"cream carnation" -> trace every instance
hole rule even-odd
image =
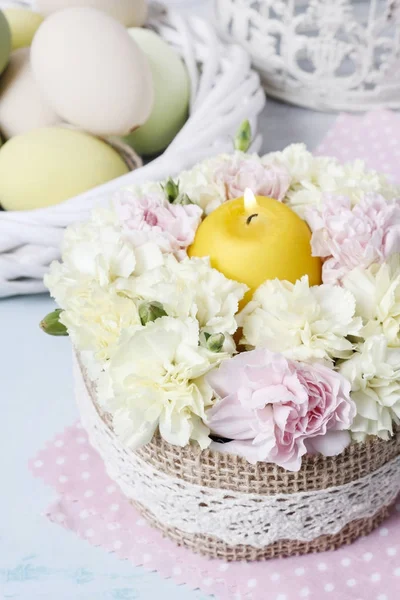
[[[239,317],[243,330],[242,343],[253,348],[264,348],[281,353],[288,358],[303,361],[317,360],[326,361],[337,358],[345,358],[352,354],[353,344],[347,339],[349,335],[358,335],[362,324],[361,319],[355,317],[355,299],[350,292],[337,286],[325,285],[310,287],[306,276],[294,284],[286,281],[275,280],[267,281],[256,290],[252,300],[241,313]]]
[[[350,197],[353,205],[357,204],[367,194],[380,194],[386,199],[391,199],[399,197],[400,188],[390,183],[387,176],[372,169],[367,169],[364,161],[359,159],[352,162],[346,163],[342,165],[342,175],[336,178],[335,186],[336,188],[335,192]]]
[[[400,255],[393,255],[388,262],[381,265],[373,264],[366,270],[357,268],[350,272],[343,280],[343,287],[351,292],[356,301],[356,314],[363,318],[363,326],[360,335],[365,339],[371,336],[383,334],[390,347],[400,347]]]
[[[157,301],[162,303],[168,315],[184,319],[189,316],[197,320],[201,328],[210,333],[232,334],[237,330],[236,315],[239,303],[247,290],[247,286],[226,278],[223,274],[211,267],[208,258],[187,258],[180,262],[170,255],[164,257],[163,265],[145,273],[124,283],[124,291],[134,298],[144,301]]]
[[[62,262],[53,262],[48,273],[45,277],[45,283],[52,295],[62,308],[67,308],[77,295],[94,282],[106,289],[114,283],[118,278],[127,279],[132,275],[141,273],[157,265],[162,263],[162,255],[157,245],[148,243],[136,249],[128,242],[123,239],[121,228],[118,224],[116,216],[110,211],[95,210],[90,221],[68,227],[65,233],[62,250]]]
[[[310,175],[313,163],[313,156],[306,148],[305,144],[297,143],[288,146],[282,151],[271,152],[263,156],[260,160],[265,164],[270,164],[274,162],[277,164],[284,165],[290,174],[291,176],[291,184],[295,184],[309,177]]]
[[[335,189],[335,184],[336,180],[342,173],[342,166],[334,159],[326,157],[314,157],[306,148],[305,144],[292,144],[287,147],[281,152],[276,152],[265,155],[262,160],[264,164],[274,163],[282,166],[286,168],[291,178],[290,187],[286,195],[285,202],[303,218],[308,207],[313,206],[319,206],[321,201],[321,189],[326,191]]]
[[[75,348],[78,350],[92,353],[93,359],[100,367],[104,367],[105,363],[110,359],[116,348],[122,332],[131,331],[141,327],[138,309],[135,303],[131,299],[117,293],[114,288],[104,289],[95,282],[90,285],[85,284],[82,289],[75,289],[68,303],[68,309],[63,312],[60,320],[67,328]]]
[[[303,218],[310,207],[319,208],[323,202],[323,194],[345,195],[350,199],[352,207],[356,204],[367,194],[379,194],[388,200],[399,195],[399,190],[390,184],[385,176],[374,171],[366,169],[364,161],[358,160],[343,165],[333,158],[327,157],[313,156],[306,148],[304,144],[292,144],[282,151],[265,155],[262,160],[264,164],[273,162],[286,168],[291,177],[290,187],[284,201]]]
[[[226,192],[224,184],[222,180],[217,180],[215,176],[215,172],[225,159],[225,154],[219,157],[206,160],[194,166],[191,170],[183,171],[179,176],[179,181],[180,191],[188,195],[192,202],[200,206],[207,215],[224,202],[226,201]]]
[[[387,347],[387,342],[384,336],[376,336],[368,339],[359,351],[341,365],[340,371],[343,376],[350,381],[352,388],[351,396],[357,407],[357,413],[351,427],[354,439],[363,442],[368,435],[376,435],[385,440],[389,439],[393,432],[393,422],[400,423],[400,349],[391,349]]]
[[[181,320],[169,317],[164,317],[152,322],[131,336],[125,336],[111,359],[107,371],[102,375],[101,389],[108,391],[107,397],[102,398],[102,407],[112,415],[114,430],[127,447],[134,449],[149,442],[158,428],[162,437],[168,442],[180,446],[185,446],[191,440],[197,441],[203,449],[210,444],[209,429],[204,424],[205,408],[211,404],[211,390],[197,379],[209,371],[214,363],[208,351],[199,344],[199,332],[198,323],[192,319]]]

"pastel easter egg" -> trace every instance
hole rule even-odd
[[[147,0],[36,0],[36,6],[39,12],[46,16],[63,9],[75,7],[89,7],[97,9],[107,13],[115,19],[127,27],[137,26],[139,27],[143,25],[147,16]]]
[[[8,22],[2,11],[0,11],[0,74],[2,73],[7,65],[9,58],[11,50],[11,32],[9,27]]]
[[[36,34],[31,47],[31,63],[35,79],[51,107],[63,120],[89,132],[99,135],[125,135],[144,123],[151,113],[153,102],[153,87],[151,71],[146,58],[131,37],[125,27],[106,14],[93,8],[71,8],[53,14],[43,22]]]
[[[159,36],[151,30],[138,28],[130,28],[129,33],[146,56],[148,60],[153,78],[154,90],[154,102],[152,111],[146,123],[124,139],[141,155],[151,155],[163,151],[170,143],[182,127],[188,117],[190,94],[190,79],[186,68],[178,53]]]
[[[38,13],[27,9],[19,8],[7,8],[3,10],[11,31],[11,41],[13,50],[24,47],[30,46],[33,38],[40,25],[43,21],[44,17]]]
[[[6,139],[21,134],[33,129],[54,125],[60,122],[59,118],[47,103],[40,91],[33,77],[29,57],[30,53],[29,48],[21,48],[12,52],[8,67],[0,80],[0,129]]]
[[[118,153],[105,142],[88,134],[61,127],[53,127],[34,130],[25,134],[15,137],[5,143],[0,150],[0,205],[7,210],[27,210],[54,205],[112,179],[127,173],[129,169]]]

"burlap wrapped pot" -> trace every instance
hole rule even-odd
[[[150,443],[136,451],[127,450],[114,433],[110,416],[102,412],[97,404],[95,387],[89,380],[79,361],[74,358],[76,394],[83,424],[92,444],[103,458],[108,474],[120,487],[122,491],[149,522],[178,544],[205,555],[230,561],[241,560],[261,560],[335,549],[371,532],[385,519],[400,490],[400,433],[398,428],[389,442],[374,438],[364,443],[352,444],[338,457],[305,456],[299,472],[289,472],[273,464],[261,463],[252,466],[243,458],[210,450],[201,451],[197,444],[182,448],[168,444],[157,434]]]

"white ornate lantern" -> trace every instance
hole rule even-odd
[[[400,108],[400,0],[215,0],[217,17],[220,30],[224,37],[239,42],[250,52],[254,64],[260,72],[266,90],[270,95],[292,103],[320,110],[364,110],[376,107]]]

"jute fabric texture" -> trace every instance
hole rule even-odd
[[[157,435],[150,444],[136,452],[124,448],[114,433],[109,416],[102,414],[96,403],[96,390],[88,381],[78,363],[75,364],[77,398],[83,422],[92,443],[104,459],[108,473],[118,484],[124,493],[153,524],[174,540],[204,554],[229,560],[252,560],[324,550],[340,546],[368,533],[381,522],[400,490],[400,436],[396,434],[390,442],[375,440],[362,444],[354,444],[338,458],[307,457],[299,473],[290,473],[273,465],[261,464],[254,466],[240,458],[211,451],[200,452],[195,446],[180,448],[168,445]]]

